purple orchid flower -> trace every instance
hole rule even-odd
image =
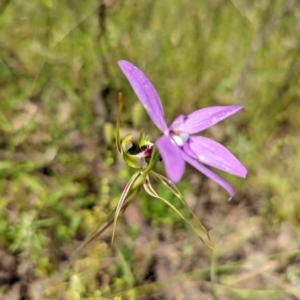
[[[166,124],[163,110],[160,99],[153,85],[143,72],[128,61],[122,60],[117,63],[128,80],[138,98],[143,105],[154,124],[163,132],[163,136],[157,139],[156,143],[165,166],[166,173],[169,179],[175,183],[181,179],[185,168],[186,161],[202,173],[220,185],[228,191],[230,195],[230,200],[234,195],[234,190],[226,181],[202,164],[205,164],[243,178],[247,177],[247,170],[235,156],[222,145],[208,138],[200,136],[194,136],[193,134],[200,132],[243,109],[243,106],[217,106],[209,107],[197,110],[188,115],[179,115],[168,128]]]

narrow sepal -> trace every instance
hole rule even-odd
[[[124,203],[126,200],[128,196],[132,186],[134,182],[140,174],[142,172],[138,171],[132,176],[126,185],[122,193],[116,208],[113,224],[113,229],[112,238],[111,242],[113,242],[116,228],[117,220],[120,212],[122,208]]]
[[[198,224],[202,229],[206,235],[209,240],[210,240],[210,236],[207,230],[194,213],[192,209],[189,206],[186,201],[181,194],[177,188],[175,184],[174,184],[167,178],[153,171],[150,173],[152,174],[162,182],[177,198],[179,198],[191,214]]]
[[[197,231],[194,227],[180,212],[176,207],[167,200],[164,198],[159,196],[153,188],[150,182],[150,180],[149,176],[147,176],[144,183],[144,188],[147,193],[151,196],[158,199],[162,200],[162,201],[176,212],[190,227],[196,235],[203,243],[205,245],[212,250],[215,250],[211,245],[207,244],[200,234]]]
[[[129,82],[138,98],[143,105],[146,111],[153,122],[163,133],[167,128],[167,126],[164,118],[164,114],[160,99],[153,85],[144,73],[131,63],[124,60],[118,62],[119,66]]]

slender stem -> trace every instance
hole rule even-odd
[[[144,183],[146,178],[149,173],[153,168],[158,161],[159,161],[160,155],[158,150],[156,146],[153,150],[150,161],[147,167],[143,170],[141,174],[132,185],[131,190],[133,191],[141,187]]]
[[[119,93],[118,96],[118,111],[116,127],[115,137],[116,139],[116,147],[119,153],[121,154],[122,149],[120,139],[120,134],[119,130],[120,126],[120,116],[122,111],[123,105],[123,97],[122,93]]]

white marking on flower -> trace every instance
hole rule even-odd
[[[205,157],[202,155],[200,155],[199,158],[200,161],[203,162],[205,161]]]
[[[189,134],[185,132],[181,132],[179,131],[172,135],[172,137],[173,141],[179,146],[183,146],[185,143],[189,138]]]

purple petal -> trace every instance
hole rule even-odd
[[[182,156],[183,154],[181,150],[174,144],[171,142],[170,138],[166,136],[161,136],[156,142],[156,144],[158,148],[164,164],[165,165],[165,169],[167,176],[171,181],[175,183],[179,181],[181,178],[183,174],[185,168],[185,164],[184,160]]]
[[[208,138],[200,136],[194,136],[189,138],[189,144],[190,148],[200,162],[206,164],[237,176],[245,178],[247,175],[247,170],[237,158],[228,150],[222,145]]]
[[[199,163],[194,159],[184,153],[183,156],[185,161],[192,165],[194,167],[206,176],[220,185],[225,189],[227,190],[230,195],[230,197],[229,199],[230,201],[233,197],[235,193],[233,189],[230,185],[230,184],[213,172],[201,164]]]
[[[192,134],[197,133],[206,129],[226,118],[231,115],[234,114],[243,108],[243,106],[216,106],[212,107],[209,107],[195,111],[187,116],[185,121],[176,129],[182,131]]]
[[[117,63],[128,80],[138,98],[143,105],[149,116],[155,125],[163,132],[167,129],[167,126],[164,118],[164,114],[160,99],[153,85],[143,72],[129,62],[124,60],[122,60]]]
[[[176,132],[181,125],[187,120],[187,116],[182,114],[178,116],[177,116],[169,127],[169,130]]]

